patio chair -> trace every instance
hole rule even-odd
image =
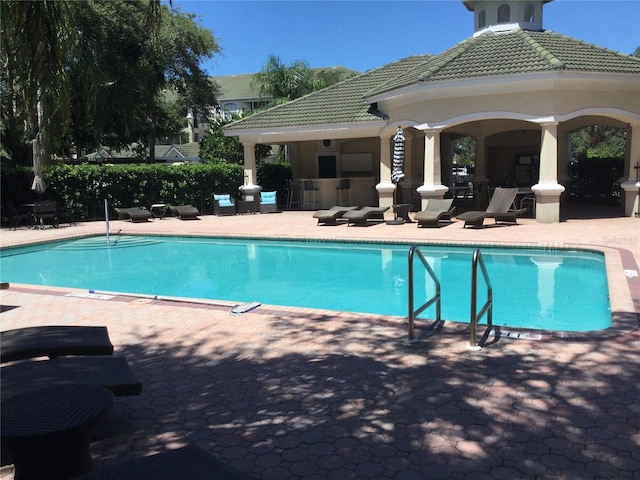
[[[455,213],[456,207],[452,205],[453,203],[453,198],[448,199],[429,199],[424,210],[416,213],[415,218],[418,227],[431,226],[440,226],[442,221],[447,221],[451,224],[451,216]]]
[[[504,222],[510,224],[517,224],[517,217],[528,210],[525,208],[515,208],[514,202],[519,188],[505,188],[497,187],[486,210],[484,211],[469,211],[455,217],[464,221],[464,228],[468,225],[475,227],[482,227],[485,218],[494,218],[496,224],[499,222]]]
[[[331,208],[317,211],[313,214],[313,218],[316,218],[318,221],[318,225],[322,224],[329,225],[337,225],[337,221],[343,217],[345,213],[358,209],[358,206],[349,206],[345,207],[341,206],[332,206]]]
[[[101,326],[39,326],[14,329],[1,332],[0,337],[0,363],[39,357],[55,357],[73,355],[111,355],[114,349],[107,331],[107,327]]]
[[[204,480],[218,479],[223,480],[251,480],[257,478],[252,475],[237,471],[193,443],[184,447],[165,451],[161,453],[129,460],[108,466],[102,467],[74,478],[74,480],[171,480],[177,479]]]
[[[236,206],[234,201],[229,194],[221,194],[217,195],[214,195],[214,203],[213,208],[214,214],[219,216],[224,215],[234,215],[237,213]]]
[[[260,192],[260,213],[278,213],[279,211],[277,205],[277,191],[272,191],[270,192]]]
[[[3,400],[7,399],[19,394],[51,386],[75,384],[81,384],[101,386],[111,391],[116,396],[126,396],[139,395],[142,390],[142,386],[131,370],[127,361],[124,357],[114,356],[75,356],[44,360],[29,360],[0,367],[0,394]]]
[[[366,206],[361,209],[348,211],[343,216],[347,221],[348,226],[352,224],[363,226],[366,226],[370,224],[370,220],[377,220],[384,221],[384,213],[391,207],[376,207]]]
[[[12,226],[15,231],[22,222],[31,228],[34,223],[34,217],[33,213],[32,208],[28,208],[24,207],[20,210],[16,208],[12,202],[7,203],[7,215]]]
[[[36,226],[40,226],[44,227],[48,223],[57,228],[58,224],[58,214],[57,209],[56,202],[48,200],[44,200],[36,203],[33,210],[33,214],[35,218]]]

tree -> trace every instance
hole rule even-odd
[[[624,158],[626,141],[626,132],[622,129],[607,125],[592,125],[573,133],[571,137],[572,151],[575,158]]]
[[[119,147],[133,143],[148,146],[152,159],[155,136],[172,137],[181,126],[177,121],[180,104],[202,109],[215,102],[215,90],[200,63],[220,50],[211,32],[196,23],[193,15],[170,9],[159,0],[82,1],[30,1],[2,0],[0,4],[2,23],[2,75],[0,86],[2,105],[2,147],[15,158],[29,140],[39,133],[44,133],[47,155],[75,148],[94,148],[99,145]],[[19,154],[21,163],[26,163],[26,154]]]
[[[68,39],[69,4],[66,0],[52,1],[31,1],[3,0],[0,4],[1,31],[0,38],[0,48],[3,73],[0,88],[2,102],[3,146],[21,163],[27,163],[30,150],[29,141],[35,140],[34,148],[40,150],[45,161],[61,146],[60,141],[66,129],[69,109],[68,80],[65,67],[65,55]]]
[[[74,112],[74,131],[77,145],[104,145],[119,147],[134,143],[148,147],[150,162],[154,160],[154,146],[157,138],[171,138],[178,134],[182,126],[178,118],[186,114],[185,104],[200,111],[215,102],[215,89],[208,76],[200,66],[201,62],[220,50],[212,34],[195,22],[195,16],[161,6],[151,15],[145,2],[81,2],[76,11],[76,25],[80,25],[82,35],[78,35],[73,57],[79,60],[73,64],[77,108]],[[90,78],[100,78],[99,82],[91,82]],[[152,28],[147,27],[153,15]]]
[[[238,118],[229,121],[225,121],[212,119],[210,122],[211,133],[204,138],[200,143],[200,157],[204,163],[215,163],[222,162],[244,165],[244,147],[237,137],[228,137],[223,134],[223,126]],[[256,160],[260,161],[268,156],[271,151],[270,145],[256,144],[255,148]]]
[[[309,67],[307,63],[301,60],[294,61],[290,66],[286,66],[279,57],[273,55],[269,55],[268,59],[260,71],[253,76],[253,83],[259,87],[259,94],[261,98],[270,97],[276,102],[284,100],[292,100],[312,92],[319,86],[313,72]]]

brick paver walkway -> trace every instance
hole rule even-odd
[[[586,245],[606,251],[612,308],[617,328],[603,334],[568,336],[544,333],[531,338],[491,337],[481,352],[467,352],[468,330],[447,323],[440,331],[420,322],[415,343],[407,343],[404,319],[264,305],[241,316],[231,316],[228,307],[117,296],[106,301],[65,295],[73,290],[16,284],[1,292],[0,330],[42,324],[107,325],[117,354],[126,356],[145,388],[140,396],[116,398],[109,417],[99,426],[92,452],[97,463],[103,465],[195,443],[242,471],[250,472],[263,479],[486,479],[640,479],[640,335],[637,330],[640,307],[640,283],[633,275],[640,262],[640,220],[633,218],[577,219],[545,226],[526,219],[516,226],[466,230],[458,223],[439,229],[418,229],[413,225],[357,227],[317,227],[309,212],[287,212],[280,214],[227,217],[202,217],[201,221],[159,220],[145,224],[111,221],[111,231],[296,237],[409,239],[472,243],[543,244],[549,246]],[[48,238],[104,232],[104,225],[94,223],[59,229],[2,231],[0,243],[4,246]],[[12,467],[6,466],[0,478],[12,478]]]

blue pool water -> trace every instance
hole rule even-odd
[[[408,316],[408,245],[317,241],[272,241],[268,240],[141,236],[110,236],[109,245],[103,236],[2,250],[0,257],[1,281],[68,287],[88,290],[224,300],[242,303],[255,301],[268,304],[404,316]],[[573,331],[597,330],[609,327],[612,322],[603,254],[595,252],[575,250],[545,250],[483,247],[482,251],[494,292],[493,320],[496,325],[542,329]],[[472,247],[420,245],[421,250],[440,279],[442,288],[442,319],[451,321],[469,322]],[[416,307],[432,296],[436,288],[420,266],[416,264],[414,288]],[[479,306],[487,298],[483,281],[479,280]],[[434,318],[436,309],[432,306],[421,314],[420,318]]]

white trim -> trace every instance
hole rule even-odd
[[[438,81],[415,82],[411,85],[365,98],[366,103],[391,102],[395,105],[411,104],[416,102],[415,96],[419,96],[419,101],[440,98],[457,98],[497,93],[501,94],[550,90],[562,90],[563,85],[559,82],[566,83],[566,88],[573,91],[580,90],[591,90],[595,87],[599,90],[624,91],[638,92],[640,88],[640,75],[636,74],[607,73],[589,72],[585,73],[573,70],[556,70],[547,72],[525,73],[509,75],[500,75]],[[593,82],[599,84],[594,87]]]

